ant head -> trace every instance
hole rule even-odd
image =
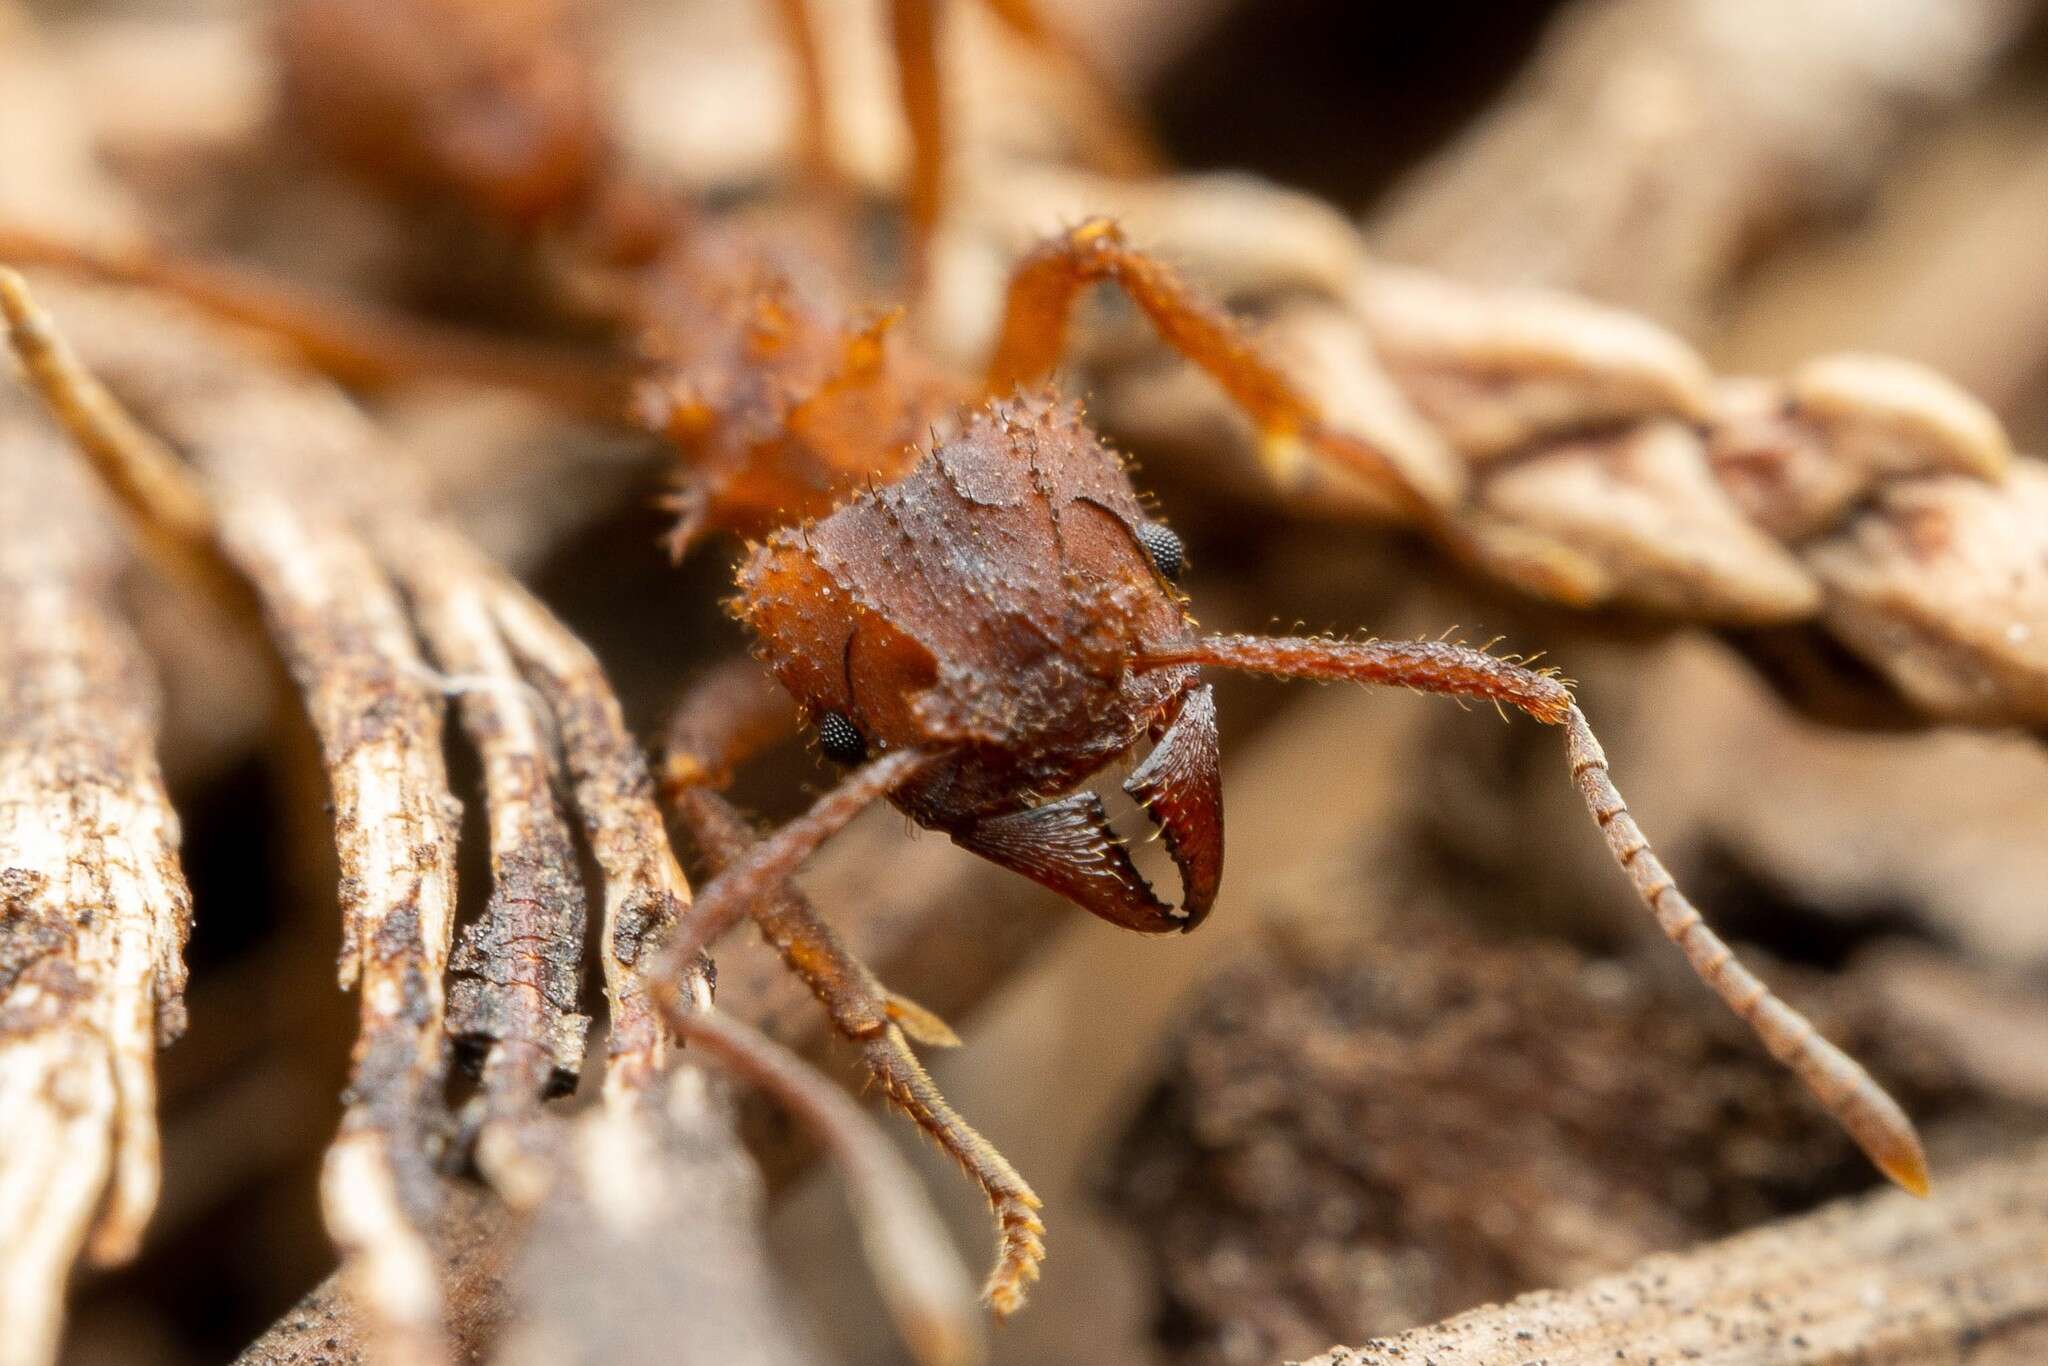
[[[894,799],[921,824],[948,832],[958,843],[1042,882],[1111,921],[1148,932],[1191,928],[1206,912],[1220,876],[1221,818],[1213,701],[1192,667],[1139,669],[1138,661],[1193,639],[1193,624],[1169,574],[1179,568],[1178,540],[1146,514],[1119,457],[1087,430],[1076,411],[1035,397],[994,404],[900,480],[857,497],[823,519],[773,535],[741,569],[735,611],[757,636],[764,659],[799,702],[851,753],[854,734],[868,754],[912,746],[946,756]],[[1155,749],[1124,786],[1159,826],[1183,877],[1182,905],[1169,908],[1134,868],[1096,793],[1070,790],[1150,737]]]

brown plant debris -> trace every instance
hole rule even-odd
[[[622,710],[594,654],[535,599],[506,579],[493,602],[494,616],[508,643],[551,706],[579,818],[603,879],[604,892],[603,968],[611,1009],[607,1090],[615,1094],[647,1086],[663,1067],[667,1040],[649,990],[653,949],[689,907],[691,891],[667,836],[646,757],[625,723]],[[680,997],[698,1008],[709,1007],[712,986],[703,963],[691,964],[677,985]]]
[[[572,1088],[581,1067],[586,1020],[576,1009],[581,989],[585,908],[582,881],[569,829],[552,790],[554,765],[543,715],[492,622],[489,590],[500,586],[494,575],[478,572],[466,547],[443,531],[420,525],[385,537],[420,626],[448,687],[456,692],[464,730],[481,758],[491,860],[491,896],[481,918],[463,927],[451,957],[447,1028],[452,1040],[480,1057],[477,1145],[479,1161],[508,1196],[536,1199],[544,1178],[523,1170],[518,1126],[533,1115],[533,1100]]]
[[[1652,1257],[1627,1271],[1572,1290],[1541,1292],[1386,1340],[1331,1351],[1306,1366],[1405,1366],[1418,1361],[1450,1366],[1535,1361],[1557,1366],[1643,1366],[1656,1362],[1733,1363],[1763,1361],[1800,1366],[1849,1360],[1996,1365],[2039,1361],[2048,1341],[2048,1150],[2038,1145],[1959,1173],[1938,1201],[1918,1202],[1896,1192],[1881,1193],[1681,1254]]]
[[[1636,960],[1597,961],[1560,946],[1488,941],[1446,923],[1418,920],[1373,938],[1286,933],[1204,992],[1161,1080],[1116,1150],[1109,1198],[1143,1233],[1163,1294],[1160,1337],[1183,1363],[1254,1363],[1393,1330],[1536,1286],[1573,1282],[1641,1257],[1804,1209],[1867,1181],[1853,1145],[1718,1013]],[[1925,1121],[1986,1110],[1986,1098],[1940,1048],[1856,984],[1777,970],[1788,993]]]
[[[344,983],[363,987],[363,1020],[348,1113],[323,1175],[323,1207],[370,1317],[377,1354],[395,1361],[443,1361],[448,1350],[433,1233],[447,1189],[436,1170],[451,1139],[444,1111],[448,1030],[483,1053],[475,1158],[509,1203],[558,1221],[581,1202],[611,1209],[617,1248],[633,1247],[639,1201],[688,1176],[661,1138],[695,1074],[660,1088],[669,1042],[652,989],[650,945],[687,911],[691,894],[663,828],[646,762],[594,655],[529,593],[422,508],[417,482],[371,424],[326,383],[276,366],[232,334],[161,302],[96,291],[66,297],[88,354],[193,461],[155,485],[120,476],[139,428],[110,395],[82,406],[76,396],[100,391],[15,282],[11,297],[52,344],[38,383],[138,518],[153,518],[149,487],[204,488],[221,552],[248,576],[322,737],[343,871]],[[831,1137],[828,1147],[854,1175],[862,1233],[919,1360],[937,1366],[980,1359],[963,1276],[914,1183],[865,1116],[793,1057],[711,1014],[709,969],[698,959],[662,983],[669,1027],[729,1060]],[[575,858],[553,791],[560,784],[585,829],[603,888],[611,1041],[603,1105],[572,1129],[545,1121],[537,1102],[572,1079],[579,1059],[582,898]],[[466,728],[482,756],[494,885],[492,902],[451,957],[455,807],[439,758],[441,692],[464,696]],[[621,1323],[588,1302],[562,1319],[521,1317],[555,1359],[611,1360]],[[672,1351],[673,1341],[648,1318],[642,1349]],[[444,673],[410,654],[417,624]],[[451,1014],[439,991],[447,967],[460,969]],[[156,530],[196,551],[191,535],[159,522]],[[275,458],[286,432],[302,459]]]
[[[274,367],[218,330],[129,296],[80,296],[69,310],[97,363],[192,460],[197,472],[163,484],[204,491],[220,553],[248,579],[319,736],[333,802],[343,916],[341,983],[359,988],[361,1017],[347,1111],[321,1180],[325,1216],[393,1360],[438,1361],[444,1352],[436,1266],[426,1236],[444,1191],[437,1170],[446,1149],[444,991],[455,913],[454,851],[458,812],[442,760],[442,679],[418,654],[409,607],[365,530],[380,529],[417,593],[448,592],[423,603],[429,635],[444,652],[483,651],[481,664],[504,671],[505,647],[485,635],[474,581],[431,574],[436,550],[464,569],[472,562],[411,528],[414,490],[366,421],[330,387]],[[466,996],[460,1029],[495,1031],[485,1069],[486,1140],[509,1133],[507,1114],[536,1103],[564,1056],[561,969],[543,942],[534,956],[531,935],[500,932],[488,917],[466,947],[485,982],[534,984],[529,993]],[[547,784],[531,770],[533,734],[509,736],[484,713],[487,796],[501,799],[493,832],[500,891],[520,894],[506,874],[530,872],[535,840],[563,855],[568,844],[533,806]],[[120,468],[128,458],[127,428],[98,425],[62,395],[96,384],[58,344],[58,363],[37,373],[98,468]],[[486,1141],[481,1155],[517,1195],[535,1200],[541,1185],[514,1141]],[[145,484],[115,476],[108,480],[144,524],[175,537],[187,523],[162,520]],[[581,915],[558,880],[549,905],[521,907],[529,919],[572,921]]]
[[[79,475],[68,452],[17,391],[0,391],[0,1325],[0,1363],[28,1366],[54,1357],[67,1276],[81,1249],[92,1262],[111,1265],[134,1256],[160,1188],[154,1052],[184,1031],[182,953],[192,909],[177,855],[179,829],[154,758],[157,699],[141,650],[115,607],[115,583],[126,559],[104,499]]]
[[[702,1070],[678,1067],[655,1081],[645,1106],[602,1105],[585,1111],[567,1125],[557,1190],[535,1216],[531,1233],[507,1270],[508,1296],[516,1310],[490,1359],[508,1366],[728,1366],[795,1366],[820,1359],[792,1308],[779,1291],[761,1239],[762,1178],[733,1136],[731,1105]]]

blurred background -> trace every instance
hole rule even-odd
[[[1259,1363],[1306,1355],[1775,1219],[1873,1183],[1859,1156],[1695,983],[1636,906],[1568,785],[1553,735],[1439,701],[1221,681],[1231,854],[1225,894],[1201,933],[1165,942],[1121,934],[877,811],[829,849],[807,880],[828,915],[892,916],[915,933],[885,942],[882,975],[946,1012],[968,1042],[931,1063],[944,1089],[1046,1197],[1051,1255],[1029,1311],[995,1335],[999,1362]],[[1481,285],[1551,285],[1648,317],[1696,346],[1718,374],[1780,374],[1822,351],[1868,348],[1927,362],[1985,400],[2024,450],[2040,450],[2048,409],[2048,27],[2032,0],[1449,0],[1427,5],[1316,0],[1045,0],[1076,41],[1145,115],[1176,168],[1241,171],[1312,196],[1361,229],[1375,257]],[[1938,1168],[2048,1130],[2048,767],[2037,733],[1927,726],[1847,653],[1766,630],[1711,631],[1665,614],[1551,609],[1338,512],[1245,497],[1236,435],[1159,419],[1127,379],[1161,361],[1119,339],[1129,322],[1107,301],[1069,380],[1140,465],[1192,552],[1186,587],[1207,625],[1501,636],[1573,675],[1642,822],[1710,918],[1924,1123]],[[67,1361],[203,1362],[238,1352],[333,1268],[313,1189],[337,1116],[354,1008],[332,985],[337,935],[328,833],[293,764],[290,715],[262,715],[250,649],[180,646],[177,605],[163,592],[152,617],[173,709],[168,755],[196,899],[189,1036],[162,1058],[167,1189],[141,1260],[80,1284]],[[48,60],[90,113],[103,156],[166,236],[460,323],[523,324],[522,303],[496,286],[491,244],[378,202],[316,164],[279,117],[263,7],[233,0],[37,0]],[[744,644],[724,614],[729,544],[668,564],[652,449],[502,396],[426,391],[386,402],[391,427],[431,462],[467,527],[537,586],[609,665],[644,736],[689,678]],[[768,6],[725,0],[590,0],[606,82],[635,157],[715,204],[744,203],[787,173],[795,100]],[[775,1119],[760,1115],[777,1256],[825,1347],[844,1363],[897,1362],[831,1172],[793,1167]],[[886,188],[903,158],[877,4],[816,4],[838,90],[837,154],[858,185]],[[967,117],[1030,141],[1029,76],[957,5]],[[776,1033],[818,1046],[812,1012],[751,942],[721,960],[722,993],[780,990]],[[828,774],[794,745],[746,777],[743,800],[769,814],[797,810]],[[974,1193],[894,1120],[975,1259],[988,1234]],[[1221,282],[1254,309],[1292,286]]]

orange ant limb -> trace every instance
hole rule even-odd
[[[1325,426],[1318,404],[1264,355],[1242,323],[1189,285],[1165,262],[1132,247],[1114,220],[1097,217],[1040,244],[1020,261],[1010,277],[1002,325],[985,377],[984,392],[992,398],[1046,378],[1063,353],[1074,301],[1084,287],[1105,282],[1116,284],[1150,320],[1163,342],[1211,377],[1259,429],[1261,458],[1279,479],[1289,478],[1305,449],[1315,449],[1385,490],[1419,523],[1455,539],[1440,508],[1391,459],[1365,441]]]
[[[797,115],[795,138],[797,160],[807,175],[821,184],[832,185],[839,180],[831,147],[828,97],[822,57],[807,0],[774,0],[780,38],[795,66]]]
[[[426,324],[320,291],[273,279],[254,269],[188,260],[143,244],[110,251],[16,227],[0,225],[0,261],[48,266],[107,281],[162,289],[228,321],[259,329],[280,338],[315,368],[349,385],[374,389],[430,377],[521,390],[588,416],[616,420],[626,409],[632,375],[628,366],[564,348],[486,337],[470,331]]]
[[[1023,1303],[1025,1287],[1037,1277],[1044,1250],[1040,1199],[1000,1152],[952,1110],[913,1052],[909,1040],[943,1047],[959,1041],[934,1014],[886,988],[800,893],[788,886],[754,901],[749,909],[759,929],[813,993],[837,1031],[859,1050],[863,1064],[888,1101],[919,1125],[981,1187],[998,1222],[998,1254],[983,1293],[999,1316],[1015,1312]],[[715,871],[742,858],[758,837],[738,811],[711,787],[749,752],[788,729],[794,718],[788,699],[749,659],[715,672],[695,687],[672,717],[665,746],[663,794]]]
[[[715,669],[696,684],[672,713],[664,738],[661,780],[662,796],[687,829],[716,874],[740,859],[759,838],[734,806],[719,793],[739,764],[761,749],[796,732],[799,720],[787,695],[750,659],[739,659]],[[763,934],[816,995],[837,1028],[851,1041],[869,1037],[894,1020],[916,1041],[930,1046],[957,1047],[959,1039],[938,1015],[885,988],[802,896],[789,887],[781,897],[766,897],[752,904],[752,914]]]
[[[889,23],[903,112],[909,137],[910,156],[905,192],[905,210],[913,231],[914,249],[913,276],[922,279],[932,238],[942,211],[948,167],[949,144],[939,53],[941,0],[890,0]]]
[[[1679,888],[1642,833],[1612,779],[1605,753],[1563,681],[1551,672],[1534,670],[1471,647],[1437,641],[1352,641],[1296,637],[1208,636],[1143,655],[1139,669],[1214,666],[1292,679],[1304,678],[1399,686],[1461,698],[1483,698],[1515,707],[1541,722],[1564,727],[1572,779],[1634,891],[1698,977],[1753,1031],[1773,1057],[1792,1071],[1888,1178],[1915,1195],[1927,1195],[1930,1180],[1923,1148],[1903,1109],[1866,1072],[1740,963]]]
[[[987,0],[989,10],[1020,38],[1073,73],[1080,90],[1091,105],[1079,120],[1096,168],[1115,177],[1132,178],[1159,174],[1168,162],[1144,120],[1098,61],[1062,26],[1050,20],[1033,0]]]
[[[910,1047],[909,1037],[926,1044],[959,1042],[938,1018],[883,986],[800,894],[787,887],[756,900],[750,910],[762,933],[812,991],[839,1032],[856,1046],[865,1069],[889,1102],[912,1120],[980,1186],[998,1223],[998,1255],[982,1294],[998,1315],[1006,1316],[1023,1306],[1026,1285],[1037,1278],[1044,1251],[1041,1202],[1028,1183],[993,1145],[952,1109]],[[675,801],[684,823],[714,866],[737,859],[755,840],[739,813],[719,794],[699,789]]]
[[[905,749],[888,752],[856,769],[800,816],[753,845],[701,890],[665,951],[668,967],[663,976],[674,975],[736,924],[761,898],[780,891],[808,855],[868,806],[918,778],[940,756],[924,751]]]
[[[972,1309],[972,1292],[936,1212],[907,1163],[863,1111],[801,1058],[752,1028],[719,1013],[689,1007],[673,992],[663,993],[664,1015],[678,1036],[766,1092],[808,1127],[844,1173],[866,1254],[884,1300],[915,1357],[923,1366],[965,1366],[985,1359],[984,1333]]]

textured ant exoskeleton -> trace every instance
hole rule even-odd
[[[1867,1074],[1740,964],[1675,885],[1614,788],[1602,748],[1557,674],[1457,643],[1202,634],[1163,572],[1149,518],[1120,460],[1067,407],[1037,396],[995,403],[895,483],[861,494],[828,517],[773,534],[742,566],[734,609],[755,635],[765,662],[804,710],[856,728],[868,758],[804,814],[740,856],[706,887],[670,950],[677,967],[783,885],[807,855],[875,798],[886,797],[921,824],[1124,927],[1149,932],[1193,929],[1208,911],[1220,883],[1223,847],[1215,705],[1201,668],[1394,686],[1509,706],[1564,730],[1571,777],[1639,896],[1700,976],[1803,1081],[1888,1176],[1914,1192],[1927,1189],[1925,1159],[1908,1118]],[[1167,906],[1135,868],[1096,795],[1078,785],[1149,738],[1155,746],[1125,786],[1158,824],[1182,877],[1181,905]]]
[[[953,1041],[943,1021],[884,988],[788,881],[806,855],[876,798],[1120,926],[1150,933],[1194,929],[1221,886],[1223,835],[1215,704],[1203,668],[1387,685],[1509,705],[1564,731],[1571,776],[1639,895],[1700,975],[1900,1185],[1924,1190],[1926,1166],[1909,1121],[1869,1077],[1738,963],[1671,881],[1614,789],[1602,751],[1561,679],[1458,643],[1203,635],[1174,586],[1184,550],[1143,506],[1120,459],[1056,398],[1027,394],[1059,359],[1071,304],[1089,284],[1111,282],[1247,413],[1276,457],[1304,448],[1367,479],[1453,548],[1461,533],[1381,452],[1324,424],[1316,405],[1224,314],[1100,218],[1051,239],[1017,264],[986,376],[964,381],[892,334],[893,312],[861,317],[847,306],[851,230],[804,215],[719,218],[671,201],[626,175],[602,124],[568,9],[554,0],[292,0],[280,31],[300,122],[336,156],[390,189],[439,194],[532,247],[582,308],[596,307],[633,346],[637,420],[673,441],[683,469],[677,549],[718,528],[767,537],[744,561],[735,605],[781,691],[749,660],[718,672],[690,696],[670,727],[664,790],[715,871],[669,947],[670,975],[746,915],[805,980],[889,1099],[936,1138],[984,1188],[997,1214],[1003,1246],[986,1294],[999,1313],[1017,1308],[1043,1254],[1037,1197],[1003,1157],[950,1110],[909,1046]],[[328,362],[385,360],[385,374],[434,364],[431,341],[168,268],[142,257],[98,265],[174,285],[248,319],[268,319]],[[762,840],[717,789],[734,764],[791,724],[808,715],[822,751],[850,771],[805,814]],[[912,147],[908,217],[921,235],[932,230],[944,162],[929,0],[896,0],[891,9]],[[1179,873],[1179,896],[1168,901],[1138,872],[1086,780],[1149,742],[1152,748],[1124,785],[1158,827]],[[531,367],[472,352],[470,369],[535,386]],[[780,6],[800,59],[809,49],[801,5]],[[1024,0],[992,5],[1021,30],[1034,25]],[[34,256],[36,243],[0,233],[0,246]],[[88,252],[54,248],[43,254],[92,265]],[[822,146],[813,97],[805,146]],[[934,423],[959,432],[918,449]]]

